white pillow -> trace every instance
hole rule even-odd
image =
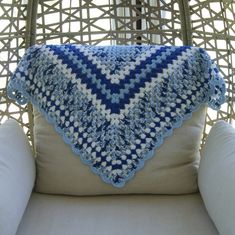
[[[199,171],[199,188],[206,207],[220,234],[227,235],[235,235],[235,129],[230,125],[223,121],[219,121],[211,130],[203,150]]]
[[[197,174],[200,156],[199,150],[202,133],[204,127],[205,113],[205,105],[196,112],[194,112],[192,118],[184,122],[180,128],[175,129],[172,136],[166,138],[162,146],[156,150],[156,156],[145,162],[144,168],[137,172],[135,176],[122,188],[115,188],[111,185],[103,182],[98,175],[96,175],[81,161],[79,156],[75,156],[71,149],[71,147],[64,143],[62,139],[54,129],[38,111],[34,110],[34,135],[36,155],[37,176],[35,188],[37,192],[54,194],[77,195],[93,195],[116,194],[180,194],[198,192],[197,178]]]
[[[27,138],[23,132],[22,128],[18,125],[16,121],[9,120],[0,126],[0,235],[14,235],[16,232],[21,219],[26,207],[34,184],[35,176],[35,165],[30,146],[28,142]]]

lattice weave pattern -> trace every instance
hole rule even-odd
[[[25,51],[26,43],[25,45],[26,26],[27,8],[27,4],[22,0],[16,0],[12,1],[0,1],[0,97],[1,95],[0,104],[0,124],[10,117],[15,119],[23,126],[25,131],[30,138],[31,134],[29,128],[28,109],[26,105],[22,106],[8,99],[6,92],[6,88],[8,81],[17,65],[23,55]]]
[[[148,44],[181,45],[186,43],[205,48],[218,65],[225,79],[227,87],[227,101],[222,107],[221,111],[215,112],[209,111],[207,115],[207,124],[205,130],[206,135],[209,131],[210,127],[218,120],[222,119],[231,122],[234,118],[234,95],[235,83],[234,79],[235,73],[234,69],[235,47],[235,5],[234,1],[230,0],[223,1],[219,0],[198,0],[184,1],[180,0],[176,1],[164,0],[94,0],[90,1],[76,0],[55,0],[51,1],[35,0],[0,0],[0,94],[2,98],[0,102],[0,123],[12,116],[20,122],[30,137],[29,126],[32,130],[32,123],[29,124],[28,110],[27,106],[21,107],[7,98],[5,90],[7,82],[24,52],[24,48],[35,43],[54,43],[121,44],[136,44],[141,43]]]
[[[192,39],[194,45],[206,49],[219,67],[227,86],[227,101],[217,113],[210,110],[207,115],[204,139],[209,132],[210,128],[214,125],[217,120],[224,120],[231,123],[235,118],[234,106],[235,82],[235,12],[235,2],[230,0],[226,1],[198,1],[190,1],[190,11],[192,22]]]

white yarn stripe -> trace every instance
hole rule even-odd
[[[135,97],[130,99],[129,104],[126,104],[124,108],[120,110],[120,114],[112,114],[110,109],[107,109],[105,104],[101,104],[101,100],[97,99],[96,94],[92,94],[92,90],[87,88],[86,84],[82,84],[80,79],[76,79],[76,74],[72,72],[71,68],[67,68],[67,65],[62,63],[62,60],[57,58],[59,57],[53,53],[54,52],[42,45],[43,52],[44,50],[48,57],[52,59],[52,61],[57,63],[57,67],[65,74],[67,78],[71,80],[72,83],[76,83],[78,88],[83,91],[83,92],[92,103],[103,116],[109,121],[114,124],[118,124],[120,120],[124,119],[124,115],[128,115],[129,111],[134,105],[138,103],[139,99],[144,96],[144,93],[150,91],[154,85],[163,81],[165,76],[170,76],[174,71],[177,67],[184,63],[188,58],[190,56],[198,49],[196,48],[192,48],[188,49],[179,56],[178,55],[177,60],[173,60],[173,63],[167,65],[167,68],[163,69],[163,72],[156,77],[151,77],[151,82],[146,82],[145,87],[141,87],[139,93],[135,94]]]
[[[140,92],[135,94],[135,97],[130,99],[129,104],[126,104],[124,109],[122,109],[120,110],[119,119],[120,119],[124,118],[124,115],[127,115],[130,108],[137,104],[140,98],[144,96],[144,92],[149,91],[154,88],[153,87],[153,86],[163,81],[165,76],[167,75],[167,77],[171,75],[177,67],[184,63],[188,58],[189,56],[193,55],[194,51],[198,50],[195,48],[190,48],[192,49],[188,49],[179,56],[177,57],[178,59],[173,61],[173,63],[166,66],[168,67],[162,70],[164,71],[160,74],[158,74],[158,76],[151,79],[151,82],[147,82],[145,83],[145,87],[141,87],[140,90]]]
[[[46,54],[50,59],[51,57],[52,61],[57,63],[57,65],[56,66],[65,74],[68,79],[70,79],[73,84],[77,84],[77,88],[78,86],[79,90],[83,90],[83,92],[87,97],[89,101],[91,101],[94,106],[110,121],[111,117],[111,110],[106,108],[106,106],[105,104],[101,104],[101,100],[97,99],[96,94],[92,94],[92,90],[87,88],[87,85],[81,83],[81,79],[76,79],[77,74],[71,72],[73,71],[69,68],[67,68],[67,65],[62,63],[62,60],[58,59],[58,55],[54,55],[53,51],[50,51],[50,49],[43,46],[42,49],[43,52],[44,50]]]
[[[97,66],[98,69],[101,69],[102,74],[104,74],[108,80],[111,80],[111,83],[115,84],[119,84],[121,80],[122,80],[126,77],[125,76],[129,74],[131,70],[134,70],[136,66],[140,64],[140,61],[142,61],[146,60],[147,57],[149,57],[163,46],[157,46],[157,45],[148,50],[149,51],[145,51],[137,57],[135,62],[130,62],[128,66],[128,63],[123,69],[119,71],[120,75],[119,73],[118,78],[116,74],[111,74],[111,71],[107,68],[103,68],[104,65],[103,65],[99,59],[97,61],[97,57],[92,55],[91,52],[91,51],[85,49],[85,47],[79,46],[77,46],[79,49],[88,59],[90,61]]]

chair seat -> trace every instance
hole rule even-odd
[[[218,234],[204,207],[202,200],[199,194],[184,195],[178,196],[157,196],[153,195],[149,196],[102,196],[82,197],[60,196],[33,193],[28,206],[18,229],[17,235],[88,235],[151,235],[155,234],[160,235],[214,235]]]

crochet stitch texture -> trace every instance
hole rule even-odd
[[[100,176],[105,182],[117,187],[123,187],[127,181],[134,176],[135,172],[143,167],[145,161],[153,156],[155,151],[163,142],[166,137],[171,135],[174,128],[180,127],[183,121],[191,117],[192,113],[205,103],[214,109],[218,109],[225,100],[225,84],[216,67],[208,55],[203,49],[186,46],[181,47],[148,45],[142,46],[94,46],[68,44],[64,45],[35,45],[27,50],[8,85],[8,95],[22,104],[31,101],[45,116],[58,132],[85,164],[89,165],[92,171]]]

